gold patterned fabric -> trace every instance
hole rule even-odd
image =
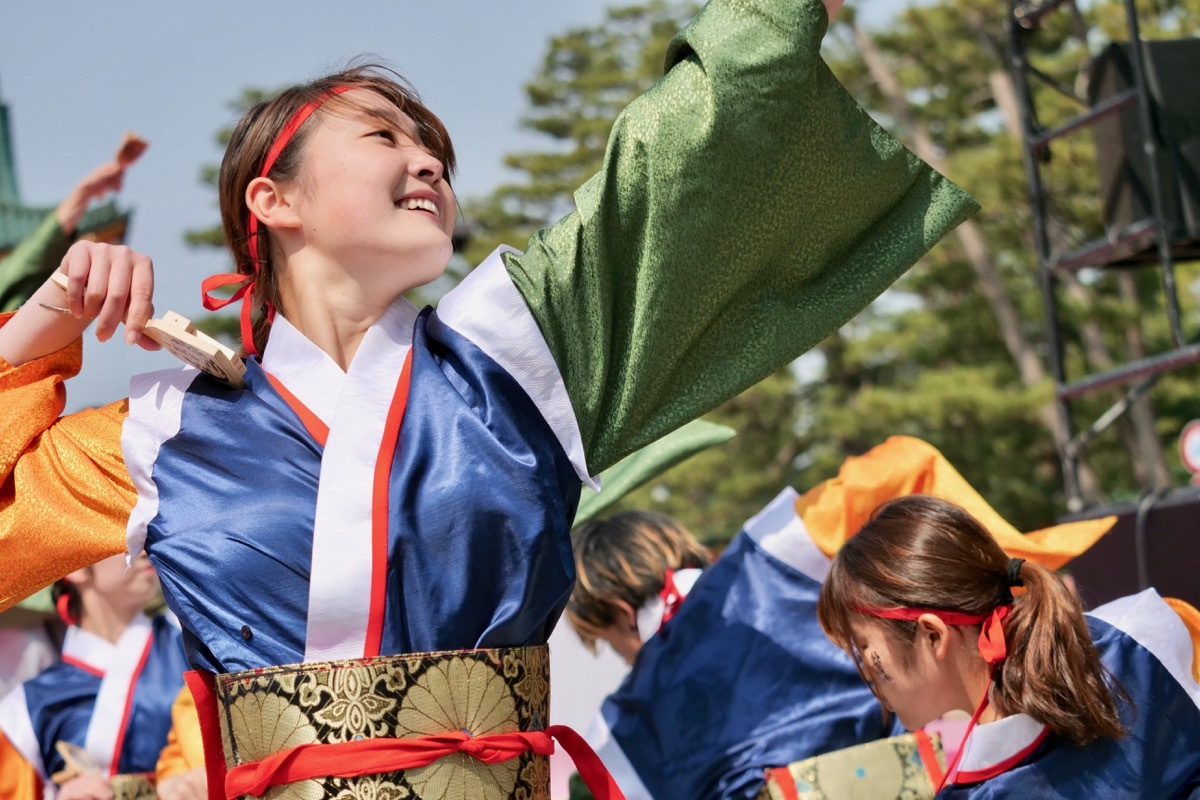
[[[795,791],[781,784],[780,776],[770,775],[757,800],[900,800],[932,800],[937,790],[921,757],[916,734],[905,734],[836,751],[796,762],[785,768],[795,783]],[[942,758],[940,737],[930,736],[929,743],[941,769]]]
[[[120,775],[113,777],[110,783],[113,793],[113,800],[156,800],[157,796],[156,790],[149,774],[132,774],[130,775]]]
[[[427,653],[277,667],[216,676],[215,692],[227,771],[299,745],[341,743],[373,738],[417,739],[462,731],[474,736],[546,729],[549,707],[549,667],[547,647],[543,646]],[[331,800],[549,800],[549,768],[547,756],[528,753],[492,766],[464,753],[451,754],[423,767],[356,778],[311,779],[269,788],[263,797],[276,799]]]

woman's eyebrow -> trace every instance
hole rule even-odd
[[[369,108],[359,109],[358,118],[369,124],[385,124],[415,140],[419,140],[420,136],[418,127],[415,122],[395,109]]]

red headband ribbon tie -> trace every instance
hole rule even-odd
[[[1003,623],[1012,609],[1012,605],[1000,605],[987,614],[974,614],[936,609],[906,608],[855,608],[855,612],[878,618],[911,621],[915,621],[925,614],[930,614],[940,619],[948,625],[963,626],[982,624],[978,642],[978,649],[987,663],[996,664],[1004,660],[1007,654],[1007,649],[1003,631]]]
[[[260,222],[253,213],[249,212],[247,230],[247,243],[250,259],[246,272],[215,274],[202,281],[202,302],[205,309],[214,311],[240,300],[242,304],[240,312],[240,330],[243,347],[250,356],[259,355],[254,345],[250,303],[246,301],[253,297],[254,288],[260,273],[262,261],[258,244]],[[276,138],[268,152],[258,177],[267,177],[281,154],[303,123],[322,105],[331,98],[352,88],[348,86],[339,86],[331,89],[319,99],[306,103],[293,114]],[[218,298],[210,296],[213,289],[231,285],[239,286],[229,298]],[[273,321],[276,309],[268,300],[266,307],[268,321]]]

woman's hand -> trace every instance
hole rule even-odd
[[[101,342],[110,339],[124,317],[126,327],[125,338],[129,344],[136,343],[149,350],[158,349],[158,345],[143,334],[144,326],[153,314],[153,265],[149,258],[126,247],[80,241],[71,246],[58,271],[68,278],[66,292],[48,280],[0,331],[0,357],[16,366],[57,351],[78,338],[92,321],[96,320],[96,336]]]
[[[115,246],[84,241],[73,244],[58,270],[68,276],[66,306],[76,319],[96,320],[96,336],[99,341],[108,341],[123,318],[126,325],[126,341],[131,344],[136,343],[153,312],[153,265],[149,258],[125,246]]]
[[[157,793],[160,800],[207,800],[207,777],[205,768],[201,766],[184,773],[166,778],[160,781],[157,787]]]
[[[107,780],[101,776],[93,774],[84,774],[68,780],[59,787],[57,800],[113,800],[113,792]]]

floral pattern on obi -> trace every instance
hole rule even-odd
[[[860,800],[931,800],[937,791],[921,758],[916,737],[912,733],[867,743],[802,760],[786,767],[796,785],[795,795],[786,793],[777,782],[777,778],[768,773],[768,779],[757,800],[784,800],[793,796],[803,800],[840,800],[845,797]],[[939,736],[930,736],[932,746],[939,763],[943,760]]]
[[[217,676],[216,690],[227,769],[254,762],[296,745],[388,737],[408,739],[464,731],[474,736],[546,729],[549,706],[549,664],[547,647],[543,646],[441,652],[285,666]],[[263,797],[275,800],[545,800],[550,796],[548,758],[529,752],[508,761],[490,766],[464,753],[454,753],[424,767],[355,778],[324,778],[271,787]]]

